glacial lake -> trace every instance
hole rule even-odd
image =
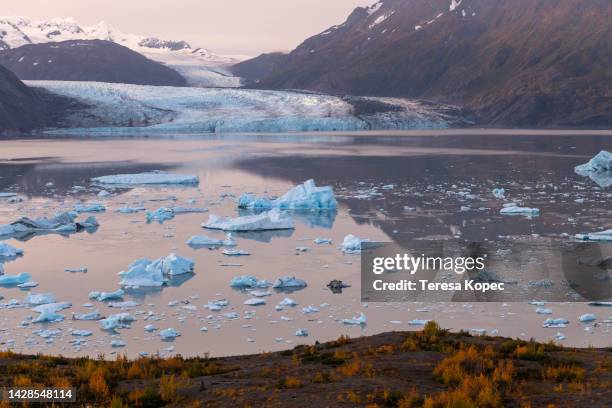
[[[451,238],[458,235],[473,241],[494,241],[506,236],[540,239],[568,239],[563,236],[612,228],[611,191],[575,174],[573,169],[604,149],[612,151],[612,132],[552,132],[465,130],[453,131],[271,135],[209,135],[142,138],[60,138],[0,140],[0,192],[14,192],[25,200],[13,203],[0,197],[0,225],[12,222],[23,216],[34,218],[71,210],[79,201],[103,203],[107,211],[93,214],[101,224],[97,230],[69,235],[42,235],[23,240],[9,239],[4,242],[23,250],[25,255],[4,264],[5,274],[30,273],[37,288],[0,287],[0,349],[72,356],[152,353],[220,356],[286,349],[298,344],[332,340],[343,334],[353,337],[389,331],[420,329],[407,323],[413,320],[433,320],[452,330],[483,330],[505,336],[548,341],[563,333],[562,344],[576,346],[611,346],[612,307],[592,307],[584,303],[547,303],[552,315],[535,314],[536,307],[525,302],[361,303],[359,255],[343,254],[338,245],[348,233],[375,241],[402,241],[427,237]],[[237,217],[236,198],[247,191],[261,196],[278,196],[308,179],[333,187],[340,206],[337,212],[294,214],[295,230],[234,235],[239,247],[252,255],[232,258],[218,250],[192,249],[185,242],[196,234],[222,239],[226,234],[201,228],[210,214]],[[196,261],[195,274],[171,281],[164,288],[128,291],[123,300],[137,303],[124,311],[87,298],[92,290],[112,292],[120,288],[118,274],[139,258],[155,259],[173,252]],[[110,197],[97,197],[100,188],[88,182],[92,177],[154,170],[193,174],[201,179],[198,187],[142,187],[109,189]],[[249,274],[270,281],[292,275],[309,283],[305,289],[291,293],[273,292],[262,306],[243,305],[252,295],[229,287],[232,277]],[[52,293],[58,301],[71,301],[73,307],[60,311],[66,318],[61,323],[30,323],[37,313],[19,305],[29,293]],[[130,327],[111,334],[100,329],[98,322],[71,320],[72,313],[89,313],[97,308],[103,316],[126,311],[137,319]],[[147,223],[144,211],[126,215],[113,210],[124,207],[145,207],[149,212],[167,206],[206,207],[209,212],[177,215],[164,223]],[[511,200],[540,209],[539,218],[500,216],[502,205]],[[547,317],[562,317],[570,320],[566,328],[542,328]],[[182,335],[171,342],[160,340],[159,329],[176,328]],[[350,326],[341,322],[362,312],[368,317],[366,326]],[[336,295],[325,285],[336,278],[352,286]],[[230,304],[221,311],[209,311],[204,304],[226,298]],[[287,296],[300,305],[278,311],[274,307]],[[584,313],[596,313],[597,322],[581,323],[577,318]],[[493,197],[494,188],[505,188],[506,200]],[[72,336],[75,329],[92,331],[89,337]],[[315,245],[314,238],[331,238],[332,244]],[[121,339],[127,346],[111,348],[110,341]],[[309,337],[296,337],[298,328],[308,330]],[[312,305],[318,312],[304,314],[302,309]],[[87,273],[64,271],[87,267]],[[145,325],[153,325],[158,331],[146,332]],[[296,247],[308,247],[308,252],[296,251]]]

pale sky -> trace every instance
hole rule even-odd
[[[355,7],[373,4],[376,0],[1,0],[0,15],[29,17],[36,20],[57,17],[72,17],[82,25],[93,25],[102,20],[126,33],[140,34],[175,40],[186,40],[194,46],[205,47],[217,53],[256,55],[262,52],[291,50],[307,37],[320,32],[333,25],[341,23]]]

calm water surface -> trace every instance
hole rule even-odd
[[[342,254],[337,246],[348,233],[373,240],[401,242],[423,237],[462,237],[473,240],[496,240],[501,236],[560,238],[560,234],[595,231],[602,227],[612,228],[611,192],[573,173],[573,168],[603,149],[612,150],[612,135],[530,135],[528,131],[506,136],[474,131],[472,135],[435,132],[406,134],[401,136],[341,135],[191,137],[142,139],[59,139],[16,140],[0,141],[0,192],[16,192],[26,201],[13,204],[0,199],[0,225],[24,216],[37,217],[71,209],[77,201],[99,201],[107,207],[106,213],[95,214],[102,226],[94,233],[38,236],[24,241],[6,241],[24,250],[24,256],[4,265],[6,274],[29,272],[40,286],[29,290],[36,293],[53,293],[59,301],[72,301],[64,322],[49,324],[21,324],[25,317],[37,315],[27,308],[0,309],[0,348],[26,352],[60,353],[68,356],[125,353],[133,357],[140,352],[225,355],[284,349],[299,343],[331,340],[342,334],[357,336],[392,330],[407,330],[412,319],[433,319],[452,329],[485,329],[506,336],[550,340],[560,330],[567,338],[563,344],[610,346],[612,308],[595,308],[582,304],[559,303],[546,305],[554,310],[552,316],[537,315],[528,303],[444,303],[364,304],[360,302],[358,256]],[[251,252],[252,256],[236,258],[225,257],[220,250],[192,249],[184,243],[194,234],[222,238],[224,233],[204,230],[199,225],[208,218],[208,213],[179,215],[163,224],[145,222],[145,213],[119,214],[112,210],[125,206],[143,206],[150,210],[173,205],[205,207],[213,214],[236,217],[235,198],[245,192],[274,196],[309,178],[334,187],[340,206],[338,213],[297,215],[295,231],[237,234],[238,247]],[[97,308],[104,315],[122,311],[88,299],[90,290],[113,291],[119,288],[117,274],[138,258],[157,258],[173,252],[196,260],[196,274],[186,279],[175,280],[161,290],[131,291],[123,298],[140,304],[126,311],[138,318],[132,326],[113,335],[99,329],[97,322],[71,321],[71,313],[84,313]],[[155,169],[199,175],[200,186],[185,188],[136,188],[111,190],[113,196],[101,199],[96,196],[100,189],[89,184],[90,177]],[[229,288],[231,277],[248,274],[270,280],[291,274],[308,282],[308,288],[290,294],[273,292],[264,306],[255,307],[242,305],[251,295]],[[541,216],[533,219],[498,215],[504,201],[493,198],[491,189],[505,187],[508,199],[541,209]],[[146,333],[143,328],[149,323],[160,329],[173,327],[183,334],[173,342],[162,342],[156,332]],[[545,317],[565,317],[572,323],[565,329],[542,329]],[[27,290],[0,287],[1,302],[27,297]],[[369,320],[365,327],[347,327],[340,322],[363,311]],[[209,300],[227,298],[231,304],[221,312],[211,312],[203,307]],[[324,286],[333,278],[353,285],[341,294],[333,294]],[[71,329],[88,329],[94,332],[79,345],[72,344]],[[277,312],[275,307],[286,295],[297,301],[300,306]],[[578,323],[577,317],[586,312],[597,313],[599,325]],[[39,329],[60,329],[52,342],[36,334]],[[120,338],[128,344],[124,349],[112,349],[109,342]],[[315,245],[312,240],[318,237],[332,238],[333,245]],[[307,339],[294,336],[300,327],[311,332]],[[313,304],[320,311],[303,315],[302,308]],[[68,273],[64,269],[87,267],[87,273]],[[238,312],[238,319],[227,319],[225,313]],[[309,246],[309,252],[296,252],[298,246]]]

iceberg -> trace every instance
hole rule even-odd
[[[257,215],[250,215],[233,218],[224,218],[211,214],[208,221],[202,224],[203,228],[227,231],[245,232],[252,231],[262,231],[277,230],[294,229],[294,224],[292,218],[282,213],[278,209],[274,209]]]
[[[57,303],[53,303],[41,305],[34,308],[32,310],[40,314],[37,318],[32,321],[35,323],[45,323],[63,321],[64,317],[62,314],[56,313],[62,310],[68,308],[72,306],[70,302],[61,302]]]
[[[298,305],[299,304],[295,301],[289,298],[284,298],[279,304],[280,306],[287,307],[294,307]]]
[[[538,208],[534,208],[514,206],[509,206],[501,209],[500,212],[501,215],[514,215],[531,216],[529,217],[535,216],[539,216],[540,212]]]
[[[116,348],[126,347],[126,343],[122,340],[118,339],[115,339],[110,342],[111,347]]]
[[[169,341],[173,340],[177,337],[181,336],[181,333],[176,330],[173,328],[166,328],[168,329],[164,329],[159,332],[159,336],[165,341]]]
[[[74,206],[74,211],[78,213],[89,213],[102,212],[106,211],[106,207],[103,205],[99,203],[79,203]]]
[[[180,174],[173,174],[160,171],[152,171],[154,172],[149,172],[134,174],[127,174],[111,175],[93,178],[91,180],[92,183],[109,185],[167,185],[171,184],[186,185],[195,185],[199,184],[199,179],[196,175]]]
[[[283,210],[293,210],[297,211],[310,210],[333,210],[337,209],[337,203],[331,186],[317,187],[314,180],[310,179],[299,185],[293,188],[276,200],[270,200],[266,198],[258,198],[250,194],[243,194],[238,200],[238,208],[254,210],[269,210],[273,208],[277,208]]]
[[[365,314],[361,311],[360,315],[351,319],[344,319],[343,318],[342,323],[346,325],[365,325],[366,323],[366,318]]]
[[[23,251],[3,242],[0,242],[0,262],[7,259],[13,259],[15,258],[23,255]]]
[[[599,186],[604,188],[612,186],[612,153],[603,150],[595,156],[587,163],[575,167],[574,172],[583,177],[588,177]]]
[[[28,272],[24,272],[17,275],[0,275],[0,286],[13,286],[25,283],[31,280],[31,276]]]
[[[236,242],[233,238],[232,234],[228,233],[225,240],[217,239],[205,236],[194,236],[189,239],[186,243],[191,247],[195,249],[200,248],[215,248],[223,246],[235,246]]]
[[[160,208],[155,211],[146,213],[146,219],[147,223],[152,223],[150,222],[156,221],[161,224],[166,221],[174,218],[175,214],[173,208]]]
[[[341,250],[345,253],[352,254],[356,254],[361,253],[362,243],[370,241],[363,239],[361,239],[349,233],[344,239],[341,245]]]
[[[113,292],[105,292],[93,291],[89,293],[88,298],[93,300],[102,301],[121,299],[124,296],[125,292],[121,289],[118,290]]]
[[[286,276],[288,277],[282,277],[277,279],[274,283],[272,287],[276,289],[293,289],[304,288],[308,285],[305,281],[292,277]]]
[[[576,239],[585,241],[606,242],[612,241],[612,229],[603,231],[591,233],[577,234],[575,236]]]
[[[295,332],[295,336],[302,337],[307,337],[309,334],[308,330],[304,329],[299,329]]]
[[[166,276],[172,276],[188,274],[194,272],[195,262],[172,253],[171,254],[153,261],[144,258],[134,262],[129,266],[128,271],[124,271],[119,273],[122,278],[119,285],[130,287],[156,287],[163,286],[167,281]]]

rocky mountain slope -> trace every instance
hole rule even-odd
[[[185,86],[187,81],[179,74],[170,68],[149,59],[127,48],[109,41],[95,40],[72,40],[68,41],[26,45],[13,49],[0,51],[0,64],[11,70],[22,80],[55,80],[88,81],[150,85]]]
[[[22,83],[13,73],[1,66],[0,67],[0,133],[10,130],[13,131],[28,130],[40,126],[44,123],[44,117],[41,113],[44,103],[37,93]]]
[[[477,113],[481,124],[527,126],[611,126],[612,120],[612,2],[605,0],[383,0],[368,8],[356,8],[345,22],[308,39],[287,55],[265,55],[236,65],[233,71],[249,79],[252,86],[263,88],[294,88],[315,90],[341,94],[397,96],[427,99],[469,107]]]
[[[92,26],[83,26],[71,18],[63,19],[58,18],[41,21],[36,21],[21,17],[0,17],[0,50],[20,47],[24,45],[75,40],[100,40],[113,42],[144,55],[148,58],[166,65],[178,71],[189,80],[191,86],[205,86],[236,87],[240,85],[240,78],[232,76],[224,67],[236,63],[245,57],[239,56],[228,56],[216,54],[204,48],[193,47],[185,41],[179,40],[170,40],[125,33],[102,22]]]

